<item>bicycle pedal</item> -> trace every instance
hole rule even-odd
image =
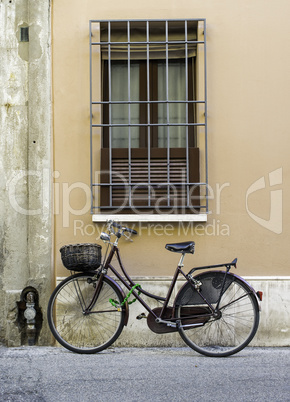
[[[136,317],[137,320],[141,320],[143,318],[147,318],[146,314],[144,313],[142,313]]]

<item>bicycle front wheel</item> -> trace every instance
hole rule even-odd
[[[182,328],[182,318],[179,332],[182,338],[191,348],[200,353],[207,356],[218,357],[223,357],[231,355],[238,352],[248,345],[256,333],[259,323],[259,308],[257,300],[251,288],[244,282],[234,275],[229,275],[230,280],[227,280],[225,289],[215,315],[199,321],[203,324],[199,326],[188,328]],[[219,286],[223,283],[224,273],[220,272],[211,272],[199,275],[198,279],[206,286],[206,298],[215,306],[213,302],[217,302],[217,295],[220,291]],[[193,300],[192,306],[196,306],[197,299],[202,300],[190,286],[186,286],[179,296],[180,303],[176,308],[176,317],[184,317],[184,312],[191,304],[190,299]],[[198,302],[199,307],[207,307],[203,302]],[[186,305],[181,302],[186,299]]]
[[[95,353],[100,351],[110,346],[119,336],[124,326],[125,314],[125,308],[114,308],[108,300],[110,299],[116,300],[120,305],[123,299],[123,297],[117,286],[108,278],[104,277],[102,283],[101,289],[97,299],[92,308],[88,310],[93,298],[98,281],[94,277],[94,273],[80,273],[67,278],[59,284],[51,295],[48,306],[48,322],[52,333],[57,341],[63,346],[71,351],[84,354]]]

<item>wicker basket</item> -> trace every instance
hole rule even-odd
[[[88,271],[93,270],[99,267],[101,263],[101,246],[97,244],[91,244],[87,243],[85,244],[80,244],[66,245],[60,248],[61,257],[63,264],[67,269],[75,271]]]

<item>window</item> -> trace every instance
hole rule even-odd
[[[169,21],[91,21],[91,139],[93,212],[106,213],[133,213],[137,214],[190,213],[197,214],[207,209],[206,194],[207,169],[206,156],[206,108],[205,63],[205,20],[171,20]],[[94,150],[101,147],[100,155]],[[96,166],[100,159],[100,168]]]

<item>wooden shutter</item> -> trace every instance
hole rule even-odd
[[[171,210],[173,206],[177,208],[186,207],[200,205],[199,194],[199,187],[189,186],[190,193],[189,200],[187,194],[187,186],[183,183],[187,182],[186,148],[174,148],[170,149],[169,167],[168,166],[167,149],[163,148],[151,148],[150,153],[150,173],[149,175],[148,152],[146,148],[135,148],[131,150],[131,164],[129,165],[128,149],[119,148],[112,149],[111,162],[111,170],[109,165],[110,161],[109,148],[103,148],[101,152],[101,183],[106,184],[110,184],[110,171],[112,186],[103,185],[101,188],[101,205],[104,209],[122,207],[121,213],[128,213],[132,212],[132,207],[144,209],[144,214],[146,209],[152,207],[151,213],[154,213],[154,207],[161,206],[166,213],[166,206]],[[189,183],[199,183],[199,148],[188,148],[189,158]],[[169,181],[168,178],[168,170],[169,168]],[[112,189],[110,195],[110,186]]]

